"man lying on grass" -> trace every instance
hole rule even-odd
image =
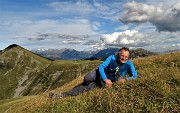
[[[137,73],[133,64],[129,59],[130,55],[130,50],[126,47],[122,47],[119,51],[118,55],[112,55],[107,58],[104,62],[100,64],[97,70],[92,71],[85,76],[84,79],[83,83],[75,87],[71,90],[66,92],[60,93],[54,93],[50,92],[49,94],[49,98],[59,98],[69,96],[74,96],[84,92],[87,91],[91,90],[97,87],[103,88],[104,87],[112,87],[113,83],[116,82],[124,83],[124,82],[129,80],[136,79],[137,75]],[[127,74],[131,75],[129,76],[131,77],[126,77]]]

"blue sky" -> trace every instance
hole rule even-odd
[[[79,51],[86,50],[92,50],[101,49],[109,47],[119,47],[126,46],[132,48],[143,48],[152,51],[157,52],[161,52],[169,50],[180,49],[180,4],[179,0],[0,0],[0,48],[1,50],[5,48],[11,44],[17,44],[29,50],[41,48],[42,49],[53,49],[70,48],[75,49]]]

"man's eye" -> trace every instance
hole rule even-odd
[[[121,55],[121,57],[128,59],[127,58],[129,57]]]

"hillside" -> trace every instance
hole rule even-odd
[[[148,51],[142,48],[138,48],[138,49],[131,50],[131,58],[137,58],[142,57],[146,57],[154,55],[156,55],[156,53]]]
[[[80,62],[72,61],[51,61],[35,54],[17,45],[13,44],[14,45],[11,45],[5,49],[0,53],[0,100],[8,98],[30,95],[39,94],[52,89],[60,86],[74,79],[78,76],[79,76],[96,67],[99,63],[100,62],[84,61],[78,61]]]
[[[135,113],[139,112],[144,113],[180,113],[180,75],[180,52],[175,52],[177,53],[162,54],[154,56],[143,58],[135,59],[133,61],[138,72],[138,80],[129,81],[123,84],[114,84],[114,88],[98,89],[94,90],[77,96],[58,99],[48,99],[47,96],[48,93],[42,93],[41,95],[33,96],[28,96],[14,99],[4,100],[0,101],[0,106],[1,112],[5,112],[12,113],[16,112],[27,113],[37,112],[38,113],[57,113],[61,112],[72,113],[86,113],[84,112],[93,113],[116,113],[120,112],[125,113],[129,112],[131,113]],[[64,91],[68,90],[77,85],[83,80],[82,76],[54,90],[57,92],[60,91]]]
[[[12,97],[17,97],[17,96],[22,94],[22,91],[29,87],[27,86],[30,85],[34,78],[34,75],[36,75],[40,73],[41,71],[41,69],[46,68],[50,63],[50,61],[46,59],[40,57],[30,52],[19,46],[14,44],[15,45],[11,45],[1,52],[0,57],[0,99],[2,99]]]

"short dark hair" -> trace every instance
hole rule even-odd
[[[129,51],[130,54],[130,51],[128,47],[123,47],[119,49],[119,53],[121,50]]]

